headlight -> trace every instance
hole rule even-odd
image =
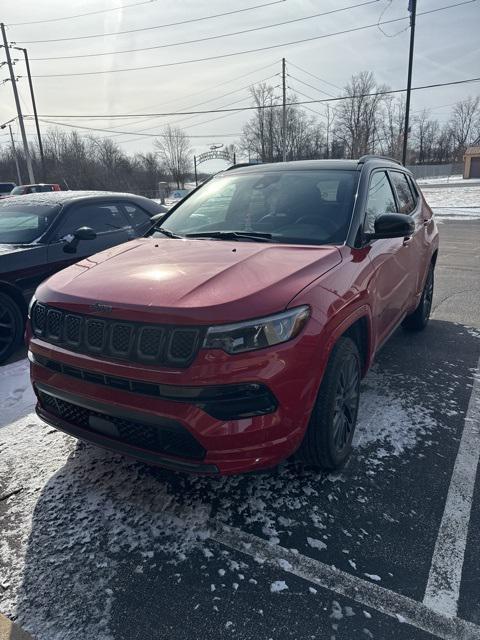
[[[233,354],[260,349],[288,341],[298,335],[306,323],[310,315],[310,310],[308,306],[302,306],[264,318],[226,325],[213,326],[208,329],[202,348],[221,349],[229,354]]]
[[[28,308],[28,318],[31,319],[31,314],[34,303],[35,305],[36,299],[35,295],[33,295],[30,301]]]

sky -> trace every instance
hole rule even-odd
[[[28,49],[38,109],[42,120],[112,130],[104,133],[81,130],[82,135],[111,136],[127,153],[152,151],[154,136],[168,123],[181,126],[190,137],[195,154],[207,150],[210,144],[237,142],[249,112],[162,116],[154,118],[134,118],[130,114],[178,112],[251,106],[248,85],[265,80],[276,88],[277,96],[281,96],[281,57],[286,59],[288,88],[302,100],[339,96],[352,75],[366,69],[373,72],[377,81],[396,89],[406,87],[409,38],[408,20],[377,26],[377,22],[408,16],[407,0],[253,0],[237,3],[214,0],[149,0],[40,0],[1,0],[0,18],[7,26],[8,40]],[[413,86],[454,81],[480,76],[480,0],[417,17]],[[480,95],[480,82],[412,92],[412,114],[427,107],[440,122],[447,121],[452,104],[470,95]],[[0,84],[0,125],[16,115],[11,84]],[[17,83],[24,113],[32,114],[24,63],[19,61],[15,66],[16,75],[22,76]],[[417,13],[455,4],[463,0],[418,0]],[[196,62],[182,62],[263,48],[266,50]],[[322,38],[317,37],[366,25],[374,26],[354,32]],[[359,4],[356,8],[317,17],[309,16]],[[326,103],[308,105],[324,118]],[[100,74],[45,77],[54,74],[70,74],[105,70]],[[205,17],[252,7],[256,8],[219,17],[197,20]],[[34,136],[34,122],[26,121],[29,140]],[[305,17],[309,19],[267,28],[262,27]],[[0,144],[7,144],[6,130],[0,130]],[[123,50],[157,47],[146,51],[115,53]],[[223,36],[246,29],[259,29],[249,33]],[[115,113],[130,116],[122,119],[107,118]],[[121,69],[147,66],[151,69],[125,71]],[[102,13],[77,17],[72,16],[93,11]],[[318,38],[298,44],[287,44],[307,38]],[[210,40],[185,44],[178,43],[206,38]],[[0,80],[9,77],[5,65]],[[13,128],[17,139],[21,140],[17,125]],[[50,126],[42,121],[42,131]],[[5,55],[0,48],[0,63]],[[132,33],[118,33],[138,29]]]

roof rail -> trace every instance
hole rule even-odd
[[[368,160],[373,159],[378,159],[387,160],[389,161],[403,166],[401,161],[395,159],[388,156],[372,154],[365,154],[359,158],[358,162],[363,164],[364,163]]]
[[[263,163],[259,162],[245,162],[243,163],[237,163],[225,169],[225,171],[229,171],[232,170],[249,166],[255,166]]]

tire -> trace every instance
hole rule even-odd
[[[21,310],[15,301],[11,297],[4,293],[0,292],[0,365],[4,363],[20,344],[23,336],[25,321]]]
[[[330,471],[342,467],[349,458],[352,448],[351,444],[357,419],[360,390],[361,364],[359,351],[353,340],[347,337],[341,337],[332,350],[303,441],[298,452],[298,457],[305,463]]]
[[[427,326],[430,316],[432,305],[434,282],[434,265],[431,263],[429,269],[420,301],[414,312],[406,317],[402,323],[402,325],[406,330],[413,331],[421,331]]]

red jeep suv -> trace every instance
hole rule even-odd
[[[295,453],[302,461],[328,469],[339,468],[348,458],[357,417],[360,381],[377,351],[401,322],[406,329],[419,330],[427,325],[432,303],[434,271],[438,248],[438,231],[431,212],[408,169],[387,158],[366,156],[358,160],[323,160],[234,167],[213,177],[175,206],[147,236],[92,256],[56,274],[40,286],[30,307],[30,320],[27,331],[32,382],[38,399],[37,413],[45,422],[78,438],[168,468],[212,474],[231,474],[271,467]]]

